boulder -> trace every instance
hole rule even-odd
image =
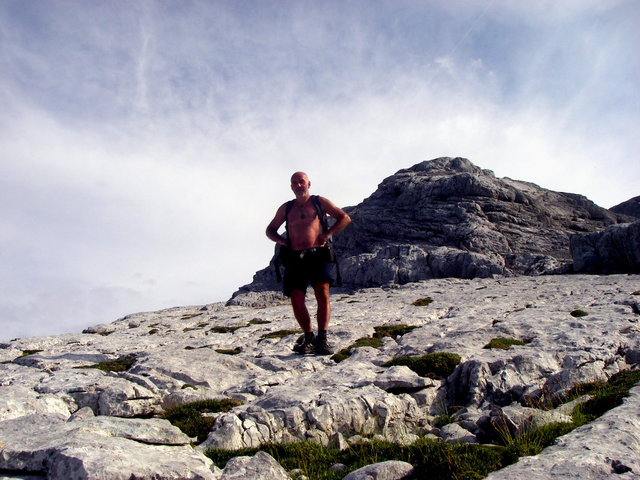
[[[370,465],[357,470],[348,474],[343,480],[401,480],[410,478],[414,471],[413,466],[409,463],[397,461],[388,461]]]
[[[584,234],[571,235],[570,244],[575,272],[600,273],[640,273],[640,221],[629,224],[613,225],[601,231]]]
[[[257,452],[253,457],[243,456],[233,457],[227,464],[224,469],[220,480],[261,480],[265,479],[274,480],[290,480],[291,478],[285,469],[279,464],[268,454],[264,452]]]
[[[214,480],[214,470],[211,460],[189,447],[190,439],[178,429],[165,420],[155,419],[126,419],[110,417],[96,417],[78,418],[68,421],[63,416],[48,414],[44,415],[27,415],[0,423],[0,436],[3,440],[3,447],[0,456],[0,469],[28,473],[42,473],[52,480],[73,478],[83,480],[107,478],[114,480],[136,478]]]

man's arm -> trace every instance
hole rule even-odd
[[[278,233],[280,226],[285,222],[286,218],[286,202],[278,209],[274,218],[267,227],[266,232],[266,236],[273,241],[281,245],[287,245],[287,240],[283,236]]]
[[[328,231],[321,234],[320,238],[324,244],[333,235],[345,229],[351,221],[349,215],[326,198],[322,197],[318,197],[323,211],[328,214],[336,220],[334,224],[330,227]]]

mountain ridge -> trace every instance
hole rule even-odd
[[[532,275],[571,272],[570,236],[575,234],[597,231],[610,225],[631,221],[635,218],[599,207],[583,195],[550,191],[530,182],[507,178],[497,179],[492,171],[480,168],[464,158],[442,157],[414,164],[384,179],[373,193],[358,205],[343,208],[352,218],[350,226],[334,238],[334,246],[340,257],[340,268],[344,286],[351,289],[407,283],[435,278],[484,278],[496,275]],[[279,285],[275,278],[274,257],[267,268],[257,271],[251,283],[240,287],[232,296],[231,303],[265,304],[278,297]]]

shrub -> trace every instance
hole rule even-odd
[[[456,366],[459,364],[461,359],[459,355],[445,352],[437,352],[419,356],[413,356],[399,357],[383,364],[384,368],[396,365],[403,365],[408,367],[420,376],[436,379],[446,378],[454,371]]]
[[[237,406],[243,404],[240,400],[228,398],[220,400],[211,399],[201,400],[168,408],[162,416],[162,418],[166,419],[181,430],[190,437],[197,437],[198,443],[202,443],[206,438],[214,422],[214,418],[201,416],[204,413],[211,413],[226,412]]]
[[[514,345],[522,347],[526,343],[516,339],[502,338],[495,338],[482,348],[487,349],[507,349]]]

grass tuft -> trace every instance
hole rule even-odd
[[[444,442],[422,439],[410,445],[401,445],[388,442],[374,441],[353,446],[343,451],[331,448],[325,448],[312,442],[303,442],[288,444],[264,444],[260,449],[270,454],[288,471],[299,469],[303,475],[312,480],[341,480],[346,474],[364,466],[389,460],[398,460],[411,463],[415,469],[414,480],[442,480],[446,479],[477,480],[486,477],[490,472],[504,467],[514,462],[515,458],[507,448],[464,444],[451,445]],[[230,458],[241,455],[254,455],[259,449],[248,449],[233,451],[211,449],[204,453],[221,469]],[[331,471],[330,467],[338,463],[348,466],[344,471]]]
[[[461,357],[456,354],[444,352],[437,352],[419,356],[413,356],[399,357],[383,364],[382,367],[388,367],[396,365],[404,365],[408,367],[420,376],[436,379],[446,378],[454,371],[456,366],[460,363]]]
[[[206,439],[211,428],[215,420],[214,418],[201,416],[204,413],[211,413],[226,412],[237,406],[242,405],[242,401],[235,399],[228,398],[220,400],[211,399],[201,400],[168,408],[162,416],[189,436],[197,438],[198,443],[202,443]]]
[[[502,338],[493,338],[488,344],[483,347],[485,349],[507,349],[513,346],[521,346],[526,345],[526,343],[516,339]]]

